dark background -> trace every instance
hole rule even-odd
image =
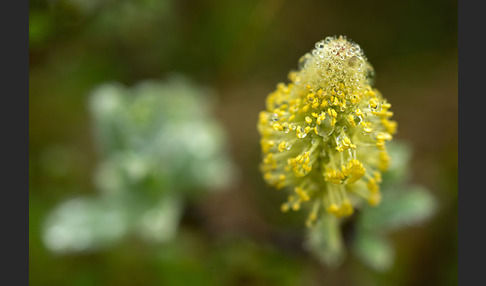
[[[457,285],[457,106],[457,1],[254,1],[108,1],[34,1],[29,2],[29,276],[31,285]],[[273,90],[278,82],[285,81],[290,70],[297,68],[298,58],[313,48],[314,43],[330,35],[345,35],[360,45],[376,70],[376,86],[391,103],[398,126],[397,140],[408,142],[414,149],[411,165],[413,183],[426,186],[437,199],[439,208],[435,216],[425,224],[406,228],[392,233],[391,238],[396,248],[396,263],[387,273],[375,273],[351,256],[340,269],[329,270],[301,248],[304,226],[293,223],[291,228],[283,226],[291,214],[281,214],[278,209],[280,197],[264,184],[258,169],[260,158],[259,136],[256,130],[258,112],[263,109],[266,95]],[[94,145],[87,105],[87,95],[96,85],[108,81],[118,81],[129,86],[146,79],[159,79],[175,72],[186,75],[201,85],[213,88],[218,96],[214,115],[224,126],[229,136],[231,156],[239,168],[239,180],[228,190],[187,206],[178,241],[170,246],[147,245],[136,239],[129,239],[102,252],[63,256],[54,255],[45,248],[40,238],[42,221],[50,209],[65,198],[96,193],[92,181],[92,172],[98,160]],[[61,158],[52,159],[49,152],[60,148],[68,153]]]

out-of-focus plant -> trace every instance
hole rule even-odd
[[[374,70],[359,45],[340,36],[327,38],[315,44],[315,48],[300,59],[299,70],[289,73],[290,84],[279,83],[275,91],[269,94],[266,100],[266,110],[261,111],[257,128],[261,135],[261,146],[263,157],[261,168],[265,181],[278,189],[285,189],[289,194],[287,200],[281,207],[282,211],[306,209],[308,216],[306,223],[309,229],[308,247],[324,262],[330,265],[338,265],[344,257],[344,245],[341,228],[343,224],[350,221],[356,224],[357,237],[354,246],[357,254],[376,269],[386,269],[392,262],[392,250],[380,234],[388,228],[414,222],[429,216],[433,209],[433,199],[420,188],[403,185],[402,177],[403,171],[388,176],[387,183],[383,178],[390,166],[391,161],[395,161],[395,169],[406,169],[406,152],[398,148],[392,157],[386,147],[397,129],[397,123],[390,119],[393,115],[390,104],[374,86]]]
[[[69,252],[93,250],[111,245],[130,233],[135,233],[144,239],[154,242],[163,242],[172,239],[176,233],[185,201],[195,199],[210,190],[222,190],[230,184],[233,177],[234,166],[227,155],[225,134],[220,124],[211,115],[212,91],[196,86],[183,77],[173,76],[164,82],[152,80],[140,83],[132,88],[127,88],[117,83],[109,83],[97,87],[90,96],[89,107],[92,115],[96,141],[101,157],[101,161],[94,174],[95,185],[102,194],[92,198],[77,197],[62,203],[51,212],[45,222],[44,241],[50,250],[64,253]]]
[[[409,160],[413,149],[405,142],[391,142],[388,148],[392,159],[389,170],[383,174],[382,191],[383,199],[381,205],[374,207],[366,206],[349,218],[340,222],[336,217],[328,216],[319,222],[314,228],[308,229],[306,245],[309,250],[327,265],[336,266],[343,262],[347,251],[351,252],[374,270],[383,271],[389,269],[394,261],[394,249],[391,243],[385,236],[390,232],[408,226],[420,224],[433,215],[437,208],[435,199],[425,187],[411,183],[409,179]],[[344,228],[345,224],[348,232],[343,234]],[[348,237],[344,240],[343,235]]]

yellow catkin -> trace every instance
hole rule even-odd
[[[316,43],[315,49],[301,58],[299,70],[289,73],[290,84],[279,83],[275,91],[271,92],[266,99],[266,109],[260,113],[257,128],[261,136],[261,147],[263,159],[260,167],[265,181],[276,188],[282,188],[289,191],[288,201],[281,205],[282,212],[311,208],[306,223],[310,228],[321,215],[328,213],[337,217],[345,217],[353,214],[359,200],[365,199],[370,205],[378,205],[381,199],[379,188],[381,181],[381,172],[386,171],[390,163],[390,158],[386,149],[386,143],[391,140],[397,129],[397,123],[389,118],[393,115],[390,105],[372,85],[373,68],[359,46],[343,37],[328,37]]]

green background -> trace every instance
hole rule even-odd
[[[156,1],[74,0],[44,1],[29,1],[29,279],[31,285],[457,285],[457,64],[457,1],[282,1]],[[375,272],[350,255],[341,268],[333,270],[323,265],[301,247],[305,228],[297,214],[282,214],[279,210],[282,194],[265,185],[258,170],[260,159],[259,135],[256,130],[258,112],[263,109],[266,95],[273,90],[278,82],[286,81],[288,71],[297,68],[298,58],[313,48],[315,42],[332,35],[345,35],[360,45],[375,69],[377,87],[392,105],[398,127],[397,139],[412,145],[411,181],[426,187],[438,200],[437,214],[426,223],[394,231],[390,236],[396,250],[396,262],[386,273]],[[239,171],[239,179],[224,192],[212,194],[187,205],[176,241],[164,245],[148,244],[131,237],[103,251],[69,255],[56,255],[47,250],[41,240],[42,223],[47,213],[62,200],[79,195],[96,195],[91,176],[98,160],[87,104],[88,93],[97,85],[109,81],[117,81],[129,86],[146,79],[162,79],[173,73],[183,74],[202,86],[211,88],[217,93],[213,116],[220,121],[228,134],[230,154]]]

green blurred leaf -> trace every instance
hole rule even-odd
[[[381,185],[383,189],[387,188],[388,186],[395,187],[400,184],[404,184],[409,176],[409,164],[412,152],[410,145],[405,142],[396,141],[392,141],[387,143],[387,149],[389,153],[391,159],[389,168],[383,175],[383,181]]]
[[[196,86],[182,76],[173,76],[164,82],[152,80],[142,82],[129,89],[117,83],[101,85],[92,92],[90,103],[90,109],[93,115],[97,141],[104,159],[104,167],[100,169],[99,177],[109,175],[107,180],[97,178],[98,186],[111,189],[116,185],[124,185],[126,190],[132,190],[147,180],[154,182],[153,189],[160,191],[168,186],[172,189],[187,192],[195,188],[220,189],[228,185],[231,180],[233,167],[226,153],[226,138],[221,125],[210,114],[212,95],[210,91]],[[146,189],[146,185],[142,185],[142,189]]]
[[[94,199],[76,198],[64,202],[59,205],[50,213],[45,222],[43,237],[44,242],[50,250],[61,253],[74,252],[78,252],[96,249],[111,244],[124,236],[128,228],[128,219],[130,215],[125,208],[120,207],[117,203],[109,201],[102,201]]]
[[[43,240],[46,245],[50,250],[60,253],[91,251],[110,246],[122,239],[130,231],[136,230],[137,234],[148,241],[159,242],[165,242],[173,239],[176,233],[182,210],[182,205],[179,199],[175,197],[167,196],[151,205],[137,200],[119,198],[103,199],[73,198],[58,205],[45,220]]]
[[[368,207],[363,211],[360,224],[365,228],[381,231],[385,229],[395,229],[400,227],[419,223],[428,218],[435,212],[436,204],[434,197],[424,187],[418,186],[414,186],[409,188],[400,190],[390,190],[385,192],[383,201],[379,206],[374,208]]]
[[[361,233],[356,239],[354,244],[353,249],[357,256],[366,264],[376,270],[380,271],[384,271],[390,268],[394,260],[394,252],[393,248],[389,242],[382,238],[376,235],[369,233]]]
[[[338,219],[331,215],[323,215],[320,220],[316,225],[308,230],[307,248],[311,251],[323,262],[328,265],[334,267],[340,265],[343,261],[345,254],[344,246],[342,241],[341,232]]]
[[[152,206],[152,207],[142,211],[137,222],[138,233],[144,238],[149,241],[158,242],[165,242],[173,239],[176,235],[182,211],[182,203],[179,198],[172,196],[163,197],[165,198]]]

